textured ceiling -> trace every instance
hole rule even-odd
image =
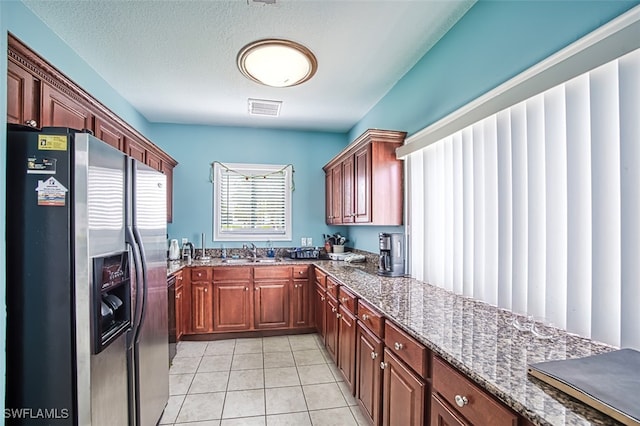
[[[25,4],[118,92],[151,122],[267,127],[330,131],[347,131],[369,111],[388,91],[457,21],[473,4],[475,0],[387,0],[365,1],[276,0],[275,5],[243,0],[224,1],[170,0],[143,1],[139,0],[23,0]],[[250,81],[241,75],[236,66],[236,55],[241,48],[251,41],[269,37],[290,39],[302,43],[314,52],[318,60],[318,70],[312,81],[290,88],[269,88]],[[267,99],[283,101],[280,118],[248,116],[247,98]]]

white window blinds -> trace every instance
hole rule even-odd
[[[640,160],[640,50],[636,50],[615,60],[480,121],[408,156],[410,272],[415,278],[527,315],[584,336],[613,345],[640,348]]]
[[[214,198],[215,202],[214,221],[215,225],[214,238],[218,240],[291,240],[291,166],[282,166],[239,164],[223,164],[215,162],[214,167]]]

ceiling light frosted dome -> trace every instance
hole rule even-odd
[[[237,57],[238,68],[248,78],[256,82],[273,87],[286,87],[298,85],[310,79],[315,73],[317,69],[317,60],[311,51],[306,47],[292,41],[276,39],[267,39],[253,42],[242,48]]]

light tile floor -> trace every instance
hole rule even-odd
[[[303,335],[221,340],[206,342],[180,341],[170,371],[170,399],[159,424],[181,426],[230,426],[234,425],[251,426],[256,425],[279,426],[283,425],[302,426],[306,425],[323,426],[362,426],[368,424],[318,335],[308,334]]]

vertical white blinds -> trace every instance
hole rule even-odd
[[[410,272],[415,278],[533,317],[575,333],[614,345],[640,348],[640,53],[639,49],[493,115],[408,156]]]

